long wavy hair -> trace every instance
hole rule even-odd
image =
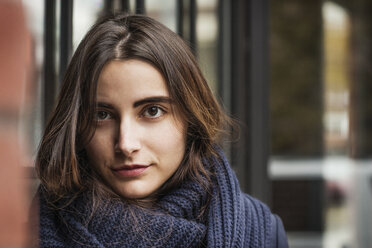
[[[148,17],[140,15],[125,15],[121,14],[102,18],[91,28],[78,47],[67,69],[59,97],[56,105],[47,124],[38,152],[36,162],[36,170],[42,187],[52,199],[70,198],[85,190],[91,189],[97,192],[114,194],[98,177],[86,160],[85,147],[93,136],[96,127],[94,117],[96,102],[97,81],[104,66],[110,61],[136,59],[147,62],[159,70],[164,77],[169,94],[183,117],[187,126],[186,151],[182,163],[174,174],[156,193],[165,195],[168,190],[175,187],[188,177],[208,185],[209,172],[204,168],[202,159],[214,153],[214,145],[225,129],[225,124],[229,123],[229,119],[218,104],[198,66],[196,59],[186,43],[176,34],[160,23]]]

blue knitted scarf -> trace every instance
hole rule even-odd
[[[39,189],[40,207],[40,247],[93,247],[97,248],[110,247],[219,247],[223,248],[236,247],[268,247],[269,238],[272,224],[270,211],[264,204],[241,192],[237,179],[221,151],[219,158],[215,157],[209,160],[208,165],[214,170],[212,194],[205,217],[199,218],[200,209],[205,203],[208,195],[199,184],[192,181],[184,182],[179,188],[175,189],[160,200],[158,210],[146,210],[113,200],[102,206],[92,214],[92,206],[88,193],[81,195],[67,207],[56,210],[48,205],[43,192]]]

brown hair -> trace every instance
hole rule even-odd
[[[100,19],[90,30],[80,44],[76,51],[66,72],[57,104],[46,127],[37,156],[36,169],[42,186],[49,194],[59,199],[77,193],[81,191],[101,184],[97,177],[87,164],[84,149],[95,131],[94,118],[97,82],[102,69],[110,60],[118,60],[138,59],[149,63],[159,70],[164,77],[171,98],[181,113],[185,120],[187,128],[187,140],[185,156],[181,165],[172,177],[162,187],[160,192],[164,192],[189,177],[204,183],[208,177],[208,171],[203,167],[202,158],[214,153],[214,145],[229,119],[220,108],[198,66],[194,56],[188,46],[179,36],[158,22],[148,17],[139,15],[116,15]]]

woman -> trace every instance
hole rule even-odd
[[[236,178],[217,143],[218,139],[229,121],[214,98],[188,46],[174,33],[161,24],[148,17],[118,15],[105,18],[95,24],[78,47],[67,70],[57,105],[48,124],[38,152],[36,168],[41,182],[39,193],[40,203],[40,247],[286,247],[286,238],[280,219],[271,213],[265,205],[241,192]]]

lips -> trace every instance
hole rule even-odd
[[[140,175],[147,169],[152,165],[146,165],[134,164],[132,165],[125,165],[118,168],[112,169],[115,173],[116,174],[122,177],[130,178],[132,177],[136,177]]]

